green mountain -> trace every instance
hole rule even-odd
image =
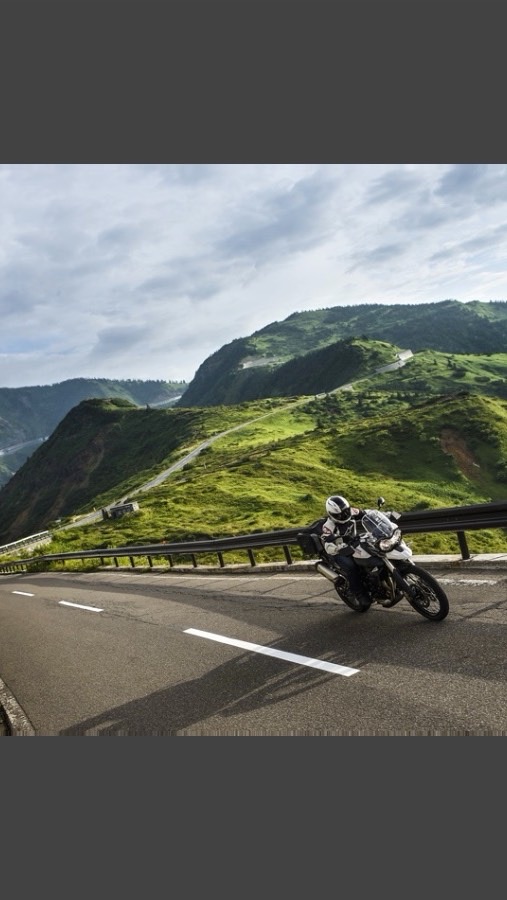
[[[271,396],[288,396],[293,393],[307,393],[327,390],[329,367],[333,367],[333,379],[349,380],[348,369],[349,343],[352,339],[369,338],[415,352],[430,349],[451,354],[490,354],[503,353],[507,346],[507,302],[499,301],[463,303],[455,300],[421,304],[365,304],[294,313],[281,322],[275,322],[245,338],[239,338],[225,345],[203,362],[177,405],[182,406],[205,406],[236,403]],[[310,379],[312,387],[305,385],[305,378]]]
[[[51,385],[16,388],[0,388],[0,486],[6,483],[25,460],[44,439],[48,437],[69,410],[86,398],[115,397],[123,398],[137,405],[166,406],[174,403],[187,387],[186,382],[178,382],[130,380],[118,381],[103,379],[78,378]]]
[[[169,386],[174,400],[178,392],[184,395],[166,409],[132,391],[132,382],[121,383],[128,394],[114,397],[107,382],[108,398],[84,399],[74,405],[0,490],[0,543],[6,543],[40,530],[51,529],[56,550],[131,543],[208,538],[303,525],[321,515],[323,501],[329,492],[345,493],[357,504],[370,505],[380,493],[400,511],[503,500],[507,493],[507,352],[507,303],[446,302],[413,306],[370,305],[300,313],[226,346],[204,362],[183,394],[182,383]],[[74,518],[134,495],[140,502],[140,512],[123,519],[72,527]],[[455,534],[417,535],[411,543],[418,552],[456,552]],[[472,553],[490,549],[489,536],[474,532],[469,542]],[[158,474],[181,460],[182,466],[154,486]],[[495,534],[495,550],[507,549],[504,531]],[[187,454],[199,447],[202,451],[182,465]]]
[[[119,398],[84,400],[70,411],[48,439],[33,453],[0,491],[0,542],[9,542],[27,534],[45,529],[50,521],[76,512],[109,503],[183,455],[185,450],[224,427],[245,421],[260,409],[264,413],[270,404],[250,409],[246,406],[233,411],[188,409],[183,410],[136,407],[129,401]]]
[[[389,505],[402,511],[503,500],[507,490],[507,400],[465,391],[423,399],[400,393],[362,388],[358,386],[317,397],[279,398],[223,407],[156,410],[140,409],[121,401],[85,401],[67,415],[48,441],[40,446],[0,492],[2,515],[0,542],[5,543],[49,527],[53,531],[52,551],[135,543],[202,539],[309,524],[322,514],[323,501],[330,492],[342,492],[360,505],[371,505],[381,493]],[[59,530],[54,519],[64,517],[60,525],[71,526],[73,517],[133,495],[140,503],[139,512],[127,517]],[[455,534],[416,535],[411,542],[416,552],[458,552]],[[158,485],[142,491],[142,485],[208,439],[208,447]],[[472,553],[492,549],[488,534],[473,532],[468,543]],[[507,549],[504,531],[494,536],[494,550]]]

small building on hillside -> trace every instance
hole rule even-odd
[[[136,501],[132,501],[127,503],[117,505],[102,509],[102,515],[103,519],[115,518],[119,518],[126,514],[138,511],[139,509],[139,503]]]

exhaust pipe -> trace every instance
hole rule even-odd
[[[315,564],[315,569],[322,575],[332,582],[334,583],[339,579],[339,575],[330,568],[320,561]]]

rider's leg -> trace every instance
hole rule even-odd
[[[344,555],[340,552],[333,557],[333,562],[339,566],[347,577],[352,592],[360,600],[363,605],[370,605],[370,600],[363,586],[357,566],[350,555]]]

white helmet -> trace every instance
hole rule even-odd
[[[325,508],[328,515],[335,523],[343,523],[349,521],[351,517],[351,508],[349,503],[346,498],[340,495],[333,495],[328,497],[325,504]]]

